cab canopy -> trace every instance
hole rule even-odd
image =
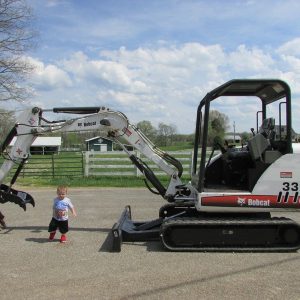
[[[291,92],[287,83],[278,79],[233,79],[207,93],[205,97],[200,102],[197,112],[197,117],[195,135],[193,167],[193,174],[196,174],[198,150],[201,146],[201,156],[199,168],[199,192],[203,189],[204,176],[206,160],[206,152],[207,148],[210,108],[210,103],[217,98],[225,97],[219,100],[226,101],[226,97],[239,97],[240,105],[242,107],[246,97],[258,97],[258,109],[255,115],[249,115],[249,119],[256,120],[258,131],[258,123],[260,126],[267,117],[267,106],[278,101],[278,105],[279,127],[285,127],[285,135],[284,140],[286,146],[285,153],[292,153],[292,146],[291,101]],[[261,114],[261,120],[258,120],[258,115]]]

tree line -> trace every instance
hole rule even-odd
[[[192,148],[194,143],[194,133],[188,134],[182,134],[178,133],[176,125],[172,124],[168,124],[160,122],[156,128],[149,120],[144,120],[139,122],[135,125],[142,133],[156,145],[160,147],[170,147],[175,146],[185,148]],[[216,136],[220,139],[224,141],[225,134],[229,128],[229,118],[224,114],[216,110],[212,110],[210,113],[209,127],[208,132],[208,145],[212,145]],[[66,132],[60,133],[56,132],[49,135],[56,136],[61,135],[63,144],[61,148],[68,148],[85,150],[86,140],[96,137],[101,135],[100,131],[93,131],[89,132]],[[15,125],[15,117],[13,112],[0,109],[0,143],[2,143],[12,127]],[[245,136],[242,137],[247,141],[247,132]]]

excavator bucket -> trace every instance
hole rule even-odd
[[[0,203],[12,202],[19,205],[21,207],[25,210],[26,210],[26,204],[29,203],[34,207],[35,206],[35,202],[32,196],[26,192],[20,191],[13,189],[6,185],[2,184],[0,186]]]

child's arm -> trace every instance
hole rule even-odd
[[[70,209],[74,217],[78,216],[77,215],[75,208],[76,207],[74,207],[70,208]]]

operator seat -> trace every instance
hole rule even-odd
[[[274,129],[275,127],[275,119],[271,117],[263,120],[262,124],[259,130],[259,134],[260,132],[265,138],[269,139],[270,142],[274,140],[275,138],[275,134],[276,134]]]
[[[259,158],[262,162],[262,155],[266,149],[270,146],[269,140],[261,133],[259,133],[254,136],[248,141],[248,146],[251,157],[254,161],[258,160]]]
[[[253,160],[255,160],[260,159],[262,162],[263,160],[262,154],[269,148],[271,148],[271,141],[273,141],[275,137],[275,130],[274,132],[275,124],[275,119],[273,118],[267,118],[265,119],[264,119],[260,128],[259,129],[258,133],[254,136],[248,141],[248,146],[250,154]]]
[[[253,160],[259,159],[265,163],[269,164],[273,162],[277,159],[282,155],[278,150],[278,148],[275,142],[275,138],[276,134],[275,130],[275,119],[271,117],[271,118],[264,119],[257,135],[256,135],[249,141],[248,146],[250,154]]]

